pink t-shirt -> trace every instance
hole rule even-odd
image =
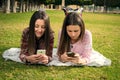
[[[75,53],[78,53],[81,57],[82,58],[86,59],[87,61],[88,62],[89,62],[90,56],[90,55],[92,52],[92,35],[90,31],[86,30],[85,31],[85,35],[83,36],[83,40],[82,41],[80,40],[73,44],[70,44],[71,48],[71,51]],[[60,36],[59,34],[59,38],[60,40]]]

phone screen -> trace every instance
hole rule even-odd
[[[45,54],[46,52],[46,50],[40,49],[42,50],[37,50],[37,54]]]
[[[72,57],[74,57],[75,53],[73,52],[67,52],[67,56]]]

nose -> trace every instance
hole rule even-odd
[[[41,32],[42,28],[40,27],[39,26],[38,31]]]
[[[73,31],[72,34],[73,38],[75,35],[75,33]]]

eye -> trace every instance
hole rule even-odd
[[[74,30],[74,32],[78,32],[80,30]]]
[[[68,30],[68,32],[73,32],[70,30]]]
[[[44,29],[46,28],[43,24],[43,26],[40,27]]]
[[[35,28],[38,28],[39,26],[40,25],[35,25]]]

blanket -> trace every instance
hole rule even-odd
[[[94,50],[93,50],[91,56],[90,57],[90,61],[87,65],[86,63],[86,66],[94,66],[98,67],[103,66],[110,66],[111,64],[111,60],[107,58],[100,53]],[[20,63],[24,63],[20,60],[19,56],[20,54],[20,50],[22,49],[18,48],[11,48],[9,49],[4,51],[2,55],[2,56],[6,61],[9,60],[15,61]],[[53,50],[53,54],[52,61],[47,64],[47,66],[82,66],[82,65],[71,63],[73,62],[68,62],[62,63],[64,62],[59,61],[58,57],[56,53],[57,52],[57,48],[54,48]]]

